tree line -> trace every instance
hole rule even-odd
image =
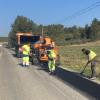
[[[51,37],[57,44],[58,45],[63,45],[77,43],[82,43],[86,41],[92,41],[99,40],[100,38],[100,21],[98,19],[94,18],[91,24],[92,25],[85,25],[85,27],[79,27],[75,25],[71,27],[66,27],[63,25],[59,24],[55,24],[44,26],[41,24],[42,25],[38,25],[34,22],[28,18],[23,16],[17,16],[14,22],[11,26],[11,31],[9,32],[8,39],[8,43],[10,47],[13,47],[15,45],[16,41],[16,33],[19,32],[30,32],[34,35],[41,35],[42,33],[42,28],[43,30],[43,35],[45,35]]]

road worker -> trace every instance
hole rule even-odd
[[[23,55],[23,59],[22,57],[23,61],[23,66],[24,66],[28,67],[29,65],[29,60],[30,48],[29,44],[26,42],[22,47],[23,53],[22,51]]]
[[[83,48],[82,50],[83,54],[85,54],[86,55],[88,60],[86,64],[86,67],[90,62],[91,64],[91,69],[92,73],[90,78],[95,78],[96,76],[96,62],[95,57],[96,59],[96,53],[94,51]],[[82,74],[84,71],[81,72],[81,73]]]
[[[48,57],[48,63],[49,73],[51,74],[55,74],[55,67],[56,55],[53,49],[51,49],[47,51]]]
[[[51,47],[55,47],[55,42],[51,41]]]

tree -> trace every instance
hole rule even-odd
[[[83,27],[79,27],[80,38],[82,39],[86,39],[85,29]]]
[[[17,16],[17,18],[16,18],[14,23],[12,25],[12,31],[16,32],[20,31],[18,32],[32,32],[36,31],[37,25],[31,20],[25,17],[21,16]]]
[[[85,25],[85,35],[86,39],[91,39],[92,37],[92,31],[91,26]]]
[[[75,24],[72,28],[73,39],[80,39],[80,34],[79,29]]]
[[[100,21],[97,20],[99,19],[94,18],[94,20],[93,20],[91,25],[93,37],[95,39],[100,39]]]
[[[8,38],[9,36],[9,41],[8,41],[11,47],[13,47],[15,45],[16,41],[16,33],[19,32],[32,32],[32,33],[36,31],[37,29],[37,25],[31,20],[23,16],[17,16],[17,17],[11,27],[11,31],[9,33]]]
[[[64,26],[59,24],[55,25],[53,24],[51,25],[45,26],[44,29],[44,31],[45,29],[47,34],[45,35],[47,35],[54,39],[55,40],[59,40],[57,39],[55,39],[59,37],[59,39],[61,35],[63,35],[64,31]]]

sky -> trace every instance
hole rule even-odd
[[[92,20],[95,18],[99,19],[100,21],[100,6],[97,7],[91,10],[76,17],[73,16],[73,18],[68,18],[68,16],[70,16],[90,6],[96,2],[100,1],[100,0],[0,0],[0,37],[3,36],[8,36],[8,35],[11,30],[11,26],[14,22],[17,16],[22,16],[26,17],[30,19],[38,25],[41,24],[45,25],[54,24],[61,24],[65,26],[65,27],[69,27],[75,25],[83,27],[87,24],[91,24]]]

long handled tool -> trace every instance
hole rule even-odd
[[[83,69],[80,73],[80,74],[84,74],[83,73],[86,68],[88,64],[86,64]]]

